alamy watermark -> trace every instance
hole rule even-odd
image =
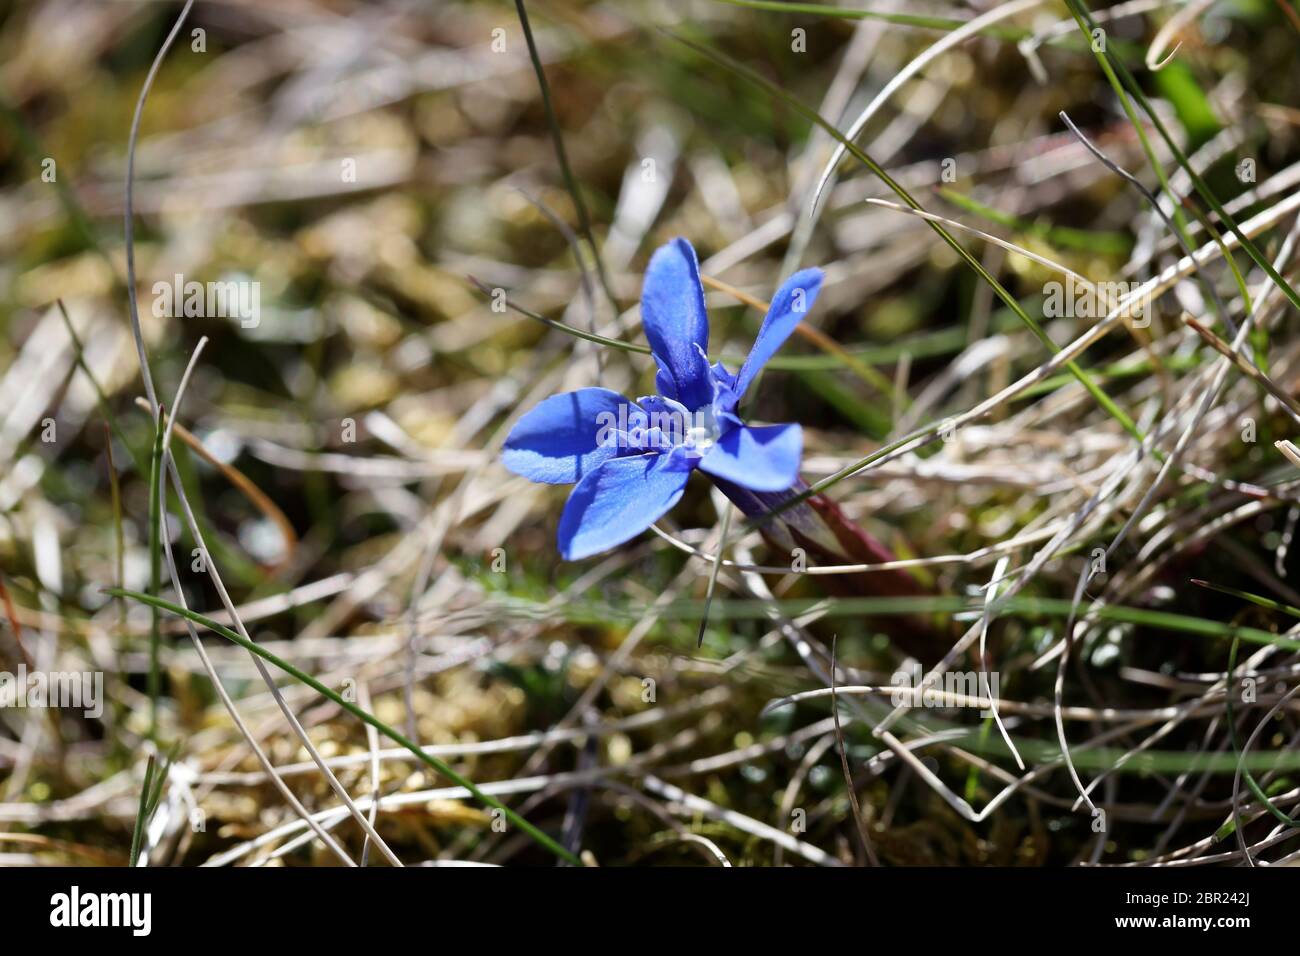
[[[89,927],[93,928],[112,927],[130,928],[135,937],[149,936],[151,931],[151,892],[83,892],[78,885],[72,885],[68,892],[53,894],[50,899],[51,908],[49,922],[52,927],[65,928]]]
[[[153,295],[152,314],[159,318],[180,317],[236,318],[243,328],[256,328],[260,323],[260,282],[248,280],[211,281],[203,283],[194,280],[186,281],[183,274],[175,274],[172,281],[160,280],[152,286]]]
[[[1044,286],[1043,315],[1048,318],[1068,317],[1072,318],[1103,319],[1113,313],[1132,321],[1133,327],[1144,328],[1149,326],[1152,297],[1149,291],[1144,291],[1144,283],[1122,281],[1093,283],[1076,281],[1073,275],[1067,274],[1065,282],[1049,281]]]
[[[650,412],[630,403],[620,403],[617,412],[604,410],[596,414],[597,436],[597,447],[639,450],[681,448],[689,454],[702,455],[717,442],[721,431],[711,406],[692,411],[674,400],[659,398]]]
[[[82,710],[84,717],[97,720],[103,713],[103,672],[28,671],[24,664],[19,664],[17,674],[0,670],[0,708],[31,708],[40,709],[52,707],[73,710]]]
[[[994,717],[993,705],[999,697],[1000,675],[998,671],[946,671],[927,681],[920,663],[913,660],[892,675],[890,699],[893,706],[936,708],[979,707],[981,717]]]

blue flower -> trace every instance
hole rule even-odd
[[[526,414],[513,428],[504,446],[503,463],[513,472],[536,482],[576,485],[565,506],[558,529],[559,550],[566,560],[577,560],[605,551],[636,537],[675,505],[682,495],[690,473],[697,468],[713,478],[761,493],[787,489],[797,481],[803,439],[799,425],[747,426],[734,413],[748,386],[801,320],[821,289],[822,271],[813,268],[796,273],[777,291],[750,353],[736,375],[717,363],[710,366],[707,355],[709,330],[696,254],[690,243],[680,237],[654,252],[645,275],[641,302],[644,330],[658,368],[656,384],[659,394],[631,401],[608,389],[592,387],[550,397]]]

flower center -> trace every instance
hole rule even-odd
[[[689,451],[697,455],[702,455],[715,445],[721,435],[721,430],[711,405],[694,411],[690,419],[691,424],[687,431],[682,445]]]

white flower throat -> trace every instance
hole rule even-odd
[[[721,430],[716,416],[711,405],[697,410],[688,420],[692,423],[688,429],[683,444],[701,454],[713,447],[721,436]]]

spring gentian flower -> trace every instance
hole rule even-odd
[[[696,468],[722,483],[759,492],[777,492],[796,484],[803,443],[799,424],[748,426],[734,412],[749,385],[802,319],[820,290],[823,273],[815,268],[796,272],[776,293],[750,353],[736,375],[707,358],[709,330],[696,254],[689,242],[679,237],[655,252],[645,274],[641,302],[644,330],[658,368],[656,384],[659,394],[630,401],[612,390],[593,387],[550,397],[526,414],[513,428],[504,446],[503,463],[513,472],[536,482],[576,485],[565,506],[558,528],[558,547],[564,559],[577,560],[612,548],[637,536],[669,510],[681,498],[690,474]]]

